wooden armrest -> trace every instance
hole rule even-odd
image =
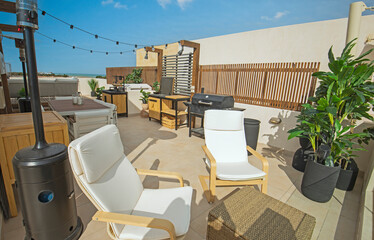
[[[207,157],[210,162],[210,168],[211,172],[214,171],[212,172],[216,172],[216,161],[212,154],[209,150],[205,144],[203,147],[202,145],[202,148],[204,151]]]
[[[141,169],[136,169],[137,173],[141,175],[145,175],[154,176],[170,178],[178,179],[181,187],[184,187],[183,177],[178,173],[174,172],[168,172],[155,170]]]
[[[259,153],[249,146],[247,146],[247,150],[253,155],[260,160],[261,160],[262,164],[263,168],[262,166],[262,171],[266,173],[268,175],[269,164],[267,159],[264,157]]]
[[[97,211],[92,218],[93,220],[97,221],[127,225],[131,225],[136,226],[152,228],[164,230],[168,232],[171,240],[175,240],[176,236],[175,229],[173,223],[167,220],[163,219],[147,217],[139,216],[124,214],[114,213],[101,211]]]

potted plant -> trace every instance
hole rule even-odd
[[[306,165],[301,188],[304,195],[313,200],[320,202],[326,202],[330,200],[337,182],[341,172],[346,170],[355,155],[352,152],[362,150],[361,144],[368,140],[370,136],[367,131],[359,133],[354,133],[353,130],[356,125],[356,121],[365,118],[374,120],[368,113],[374,102],[374,84],[369,80],[374,70],[373,64],[363,57],[370,53],[370,51],[356,58],[354,58],[350,53],[354,44],[352,40],[344,49],[340,57],[335,58],[330,47],[329,55],[329,67],[332,72],[317,72],[312,75],[320,79],[320,84],[316,91],[315,97],[310,98],[310,104],[303,105],[303,110],[298,119],[298,124],[295,129],[289,130],[290,138],[306,135],[310,138],[314,151]],[[321,153],[317,147],[318,137],[325,149]],[[311,127],[316,132],[310,131]]]
[[[142,101],[142,108],[145,112],[146,109],[147,111],[149,107],[148,105],[148,101],[150,93],[151,92],[146,92],[142,89],[141,88],[140,92],[142,95],[140,99],[138,99]]]
[[[98,85],[98,81],[94,79],[90,79],[89,81],[88,79],[88,84],[91,90],[91,97],[97,96],[96,95],[96,89]]]
[[[153,83],[152,87],[155,93],[159,93],[160,89],[160,83],[157,81]]]
[[[128,74],[124,80],[124,83],[142,83],[143,81],[141,77],[142,73],[142,68],[134,68],[132,71],[132,73]]]
[[[97,99],[101,100],[102,96],[102,91],[106,88],[104,86],[96,88],[96,93]]]

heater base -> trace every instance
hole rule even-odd
[[[84,227],[80,217],[78,217],[77,224],[76,228],[72,231],[71,235],[70,235],[63,240],[78,240],[83,232]],[[29,236],[25,236],[24,240],[33,240],[35,239]],[[55,239],[58,239],[58,237],[57,235]]]

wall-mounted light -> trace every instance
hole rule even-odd
[[[147,50],[144,58],[145,59],[147,60],[148,58],[148,52]]]
[[[168,45],[169,44],[165,44],[165,49],[167,49]]]
[[[154,45],[150,46],[152,47],[152,51],[155,51]]]
[[[184,46],[182,46],[180,51],[178,51],[178,54],[179,56],[183,54],[184,48]]]

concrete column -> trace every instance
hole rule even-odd
[[[350,8],[349,13],[347,31],[346,40],[346,44],[352,40],[359,37],[360,28],[362,12],[365,11],[366,7],[365,3],[361,1],[357,2],[355,2],[350,4]],[[351,53],[356,56],[356,46],[352,49]]]

